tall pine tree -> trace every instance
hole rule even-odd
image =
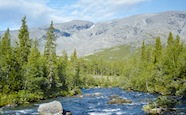
[[[61,84],[63,90],[67,90],[66,84],[67,72],[68,60],[68,56],[66,51],[62,51],[64,52],[62,54],[64,55],[60,57],[58,63],[58,72],[59,80]]]
[[[54,30],[53,23],[52,20],[49,28],[47,32],[46,42],[44,50],[44,56],[46,60],[46,76],[48,80],[49,84],[49,90],[50,88],[54,91],[58,86],[58,82],[59,78],[57,72],[58,71],[57,68],[57,64],[56,60],[57,62],[56,50],[56,46],[55,42],[56,38],[55,39]]]
[[[154,54],[154,64],[155,64],[161,61],[162,55],[162,46],[161,42],[160,37],[157,37],[156,40]]]
[[[146,50],[144,41],[142,42],[141,51],[141,61],[144,65],[146,58]]]
[[[37,95],[40,91],[41,93],[41,86],[40,88],[41,81],[43,78],[43,73],[41,68],[40,65],[39,61],[40,57],[40,53],[38,49],[38,45],[37,41],[35,41],[30,53],[28,60],[28,62],[26,66],[26,75],[27,79],[26,88],[30,93],[34,93],[37,92]]]
[[[172,33],[170,31],[167,42],[168,46],[172,45],[174,43],[174,39]]]
[[[26,74],[26,68],[25,68],[28,61],[28,57],[30,53],[31,43],[31,39],[30,41],[28,27],[26,23],[26,16],[24,16],[22,20],[22,24],[19,30],[18,39],[19,37],[19,43],[16,44],[18,44],[16,48],[16,53],[19,53],[15,55],[18,55],[17,62],[18,62],[20,67],[19,67],[20,69],[18,73],[21,73],[17,76],[21,77],[18,79],[20,79],[21,89],[26,89],[27,78],[25,74]]]
[[[20,55],[19,59],[20,57],[20,63],[22,67],[26,62],[27,64],[29,54],[30,52],[31,45],[31,41],[29,37],[28,27],[26,23],[26,16],[24,16],[22,20],[22,26],[20,28],[18,36],[19,40],[19,50],[20,54],[18,55]]]
[[[1,75],[2,88],[4,93],[7,93],[12,89],[10,88],[11,84],[11,78],[12,80],[11,76],[12,78],[11,73],[12,68],[13,70],[12,66],[13,62],[12,61],[12,50],[10,40],[10,36],[9,29],[7,29],[7,30],[2,38],[1,43],[1,50],[0,48],[1,52],[0,50],[1,54],[0,65],[1,66],[0,71],[1,69],[0,74],[1,74],[0,77]]]

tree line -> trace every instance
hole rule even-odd
[[[180,42],[180,38],[178,35],[174,38],[171,32],[170,32],[167,39],[167,43],[168,44],[164,45],[161,43],[161,39],[160,37],[156,37],[155,44],[146,44],[143,40],[141,47],[141,53],[132,55],[132,56],[124,61],[120,60],[109,61],[96,59],[92,58],[87,64],[88,64],[90,68],[87,68],[88,72],[93,75],[101,75],[112,76],[114,80],[115,79],[119,79],[116,86],[120,87],[126,90],[133,90],[154,93],[158,93],[164,95],[171,95],[182,96],[186,97],[186,48],[185,44]]]
[[[180,42],[180,37],[177,35],[175,39],[170,31],[168,38],[167,39],[167,45],[163,46],[161,42],[160,37],[157,37],[154,45],[148,47],[144,42],[142,43],[140,59],[135,59],[130,63],[133,63],[133,67],[131,67],[130,72],[127,76],[125,71],[125,73],[123,79],[126,80],[128,84],[125,84],[124,87],[134,89],[132,90],[147,91],[153,93],[159,93],[163,95],[170,95],[185,96],[186,98],[186,80],[185,82],[186,76],[186,48],[184,44]],[[138,60],[137,62],[134,60]],[[123,82],[126,83],[125,81]]]
[[[79,87],[80,82],[79,81],[79,68],[77,54],[75,49],[69,61],[68,57],[69,58],[66,51],[63,51],[63,56],[56,56],[56,48],[54,31],[53,22],[51,22],[50,26],[47,31],[46,36],[46,41],[43,54],[38,50],[38,43],[29,38],[29,34],[28,27],[26,23],[26,16],[22,20],[22,25],[19,30],[18,40],[15,44],[17,45],[11,45],[10,32],[8,28],[4,35],[0,41],[0,106],[1,106],[13,103],[17,104],[21,104],[25,103],[58,96],[61,95],[63,96],[68,95],[73,95],[80,92]]]
[[[162,45],[160,37],[157,37],[154,45],[146,45],[144,41],[142,43],[141,50],[141,54],[137,54],[131,55],[127,60],[118,60],[110,61],[96,58],[86,59],[84,57],[80,58],[77,57],[77,53],[75,49],[71,56],[68,56],[66,51],[62,51],[62,56],[57,56],[56,51],[55,37],[53,23],[51,22],[50,26],[47,30],[45,47],[44,48],[44,52],[40,52],[38,48],[39,45],[37,41],[30,40],[28,28],[26,21],[26,16],[22,20],[22,24],[19,30],[18,39],[13,46],[11,45],[10,32],[8,28],[4,35],[0,41],[0,106],[14,103],[19,104],[60,96],[73,95],[81,93],[80,88],[100,86],[104,87],[115,86],[128,90],[134,90],[153,93],[159,93],[165,95],[169,95],[186,96],[186,49],[185,44],[181,43],[179,35],[174,38],[170,31],[167,41],[167,45]]]

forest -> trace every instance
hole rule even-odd
[[[9,29],[6,31],[0,41],[0,107],[11,104],[22,104],[59,96],[73,96],[81,93],[81,88],[102,86],[100,87],[119,87],[125,90],[133,90],[145,92],[156,93],[163,95],[173,95],[186,97],[186,47],[184,43],[181,43],[180,38],[178,35],[174,38],[171,32],[169,33],[166,45],[162,45],[160,37],[156,37],[155,44],[145,44],[144,40],[141,46],[141,53],[132,55],[127,60],[115,60],[111,61],[95,58],[87,59],[83,57],[79,58],[77,56],[76,48],[72,55],[68,56],[66,51],[62,51],[63,55],[59,57],[56,53],[55,35],[54,32],[53,21],[50,25],[46,34],[46,41],[44,49],[44,52],[40,52],[38,48],[39,45],[37,41],[33,41],[29,36],[28,27],[26,21],[26,16],[22,20],[22,24],[19,30],[18,39],[12,46],[12,43]]]

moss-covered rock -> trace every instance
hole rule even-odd
[[[113,95],[109,96],[110,100],[106,103],[111,104],[121,104],[128,103],[132,103],[132,101],[127,99],[122,98],[116,95]]]
[[[176,111],[174,109],[170,108],[161,108],[163,107],[157,108],[152,108],[148,105],[144,105],[146,106],[143,106],[143,109],[146,114],[155,115],[161,115],[165,114],[170,115],[176,115]]]
[[[147,105],[145,105],[144,104],[143,109],[145,113],[154,115],[158,114],[162,114],[166,113],[175,114],[175,110],[173,108],[176,104],[175,98],[174,100],[172,97],[160,96],[153,102],[151,102]]]

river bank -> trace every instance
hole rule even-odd
[[[95,115],[95,114],[99,115],[104,114],[104,115],[117,114],[126,114],[130,115],[139,114],[145,114],[142,109],[144,105],[145,105],[150,101],[155,100],[158,96],[157,94],[153,94],[138,92],[130,91],[130,92],[122,90],[123,89],[117,88],[91,88],[87,89],[82,89],[82,95],[92,95],[99,92],[102,95],[96,96],[90,96],[76,97],[78,96],[70,97],[60,97],[46,100],[31,104],[23,105],[15,107],[5,108],[3,109],[4,115],[10,115],[8,114],[16,115],[27,114],[36,115],[38,114],[37,110],[40,104],[53,101],[54,100],[60,101],[62,103],[63,107],[65,110],[69,110],[71,111],[73,115]],[[114,95],[112,94],[128,99],[132,101],[132,103],[122,104],[106,104],[109,100],[109,96]],[[182,104],[176,107],[181,108],[183,108],[177,112],[182,113],[185,109],[186,111],[186,104]]]

